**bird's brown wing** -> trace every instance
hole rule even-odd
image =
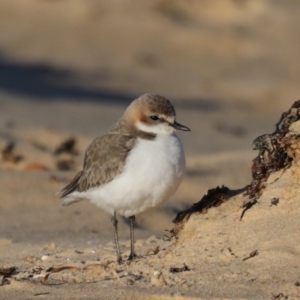
[[[130,151],[133,147],[136,139],[134,136],[110,133],[100,137],[96,138],[88,147],[85,153],[85,157],[84,161],[83,170],[78,173],[68,184],[59,191],[60,197],[63,198],[75,191],[83,192],[91,188],[100,186],[109,182],[122,172],[124,167],[127,156]]]

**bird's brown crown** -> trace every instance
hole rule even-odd
[[[144,94],[132,102],[129,106],[125,112],[124,117],[128,120],[134,123],[140,122],[145,123],[150,125],[154,124],[154,120],[150,118],[151,116],[160,118],[165,120],[171,122],[175,119],[176,115],[175,109],[169,100],[159,95],[151,94]]]

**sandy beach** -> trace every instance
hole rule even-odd
[[[14,1],[0,0],[0,191],[0,299],[281,299],[300,299],[299,246],[300,210],[298,185],[299,177],[298,129],[290,129],[286,148],[292,160],[290,166],[270,172],[257,203],[250,208],[240,220],[244,204],[251,199],[244,194],[252,179],[251,167],[259,152],[252,149],[252,141],[262,134],[273,133],[282,113],[288,111],[293,103],[300,98],[299,87],[300,64],[299,15],[300,4],[295,1],[196,1],[177,1],[159,0],[148,2],[133,0],[119,1],[47,0]],[[86,201],[65,207],[55,193],[81,169],[86,148],[95,137],[104,134],[121,116],[124,110],[133,99],[147,92],[162,94],[174,104],[179,122],[191,128],[192,132],[178,133],[184,145],[187,164],[186,175],[177,193],[163,205],[137,216],[136,249],[139,259],[120,266],[116,264],[110,216]],[[223,185],[231,189],[223,204],[193,214],[176,224],[172,222],[179,212],[190,208],[212,189]],[[129,221],[119,216],[119,235],[124,260],[129,254]]]

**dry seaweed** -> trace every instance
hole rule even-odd
[[[75,148],[77,141],[74,137],[70,137],[72,138],[69,138],[64,141],[54,150],[54,154],[55,156],[63,153],[67,153],[73,155],[78,155],[78,151]]]
[[[249,205],[245,204],[246,209],[243,210],[241,219],[246,210],[256,204],[266,186],[266,182],[271,174],[282,169],[286,169],[290,167],[293,159],[288,152],[289,142],[293,136],[291,134],[289,130],[291,124],[299,120],[300,118],[300,100],[297,100],[288,111],[283,113],[278,121],[275,125],[275,131],[270,134],[264,134],[256,138],[253,142],[253,149],[258,151],[258,156],[254,158],[251,170],[252,174],[252,182],[247,187],[245,195],[249,197]]]
[[[6,162],[10,162],[15,164],[23,160],[23,156],[21,155],[15,154],[15,143],[11,141],[6,145],[2,151],[2,160]]]
[[[251,208],[253,208],[251,207],[258,203],[259,202],[255,199],[251,199],[251,200],[244,203],[242,207],[243,209],[243,210],[240,217],[240,221],[242,220],[245,213],[245,212]]]
[[[52,267],[46,270],[46,272],[47,272],[45,276],[41,277],[40,283],[44,284],[50,275],[50,274],[55,273],[62,272],[60,271],[66,270],[77,271],[81,271],[81,269],[73,266],[61,266],[63,267],[54,268]]]
[[[11,283],[10,282],[8,278],[10,278],[16,271],[16,267],[12,266],[14,267],[0,267],[0,277],[1,275],[0,286],[6,285]]]
[[[12,266],[14,267],[0,267],[0,275],[6,276],[10,276],[16,271],[16,267]]]
[[[258,250],[255,250],[251,252],[247,257],[243,258],[243,261],[245,261],[258,255]]]
[[[275,197],[271,199],[271,202],[270,207],[273,206],[277,206],[279,202],[279,198],[275,198]]]
[[[241,221],[244,216],[246,211],[250,209],[256,204],[266,186],[266,183],[270,175],[275,172],[281,170],[285,170],[289,168],[293,162],[294,154],[292,146],[292,142],[300,138],[300,136],[290,130],[290,126],[295,122],[300,120],[300,100],[294,102],[290,109],[282,114],[279,120],[275,125],[275,131],[270,134],[264,134],[257,137],[253,142],[253,149],[258,151],[258,155],[253,159],[253,163],[251,168],[252,180],[250,184],[245,188],[247,193],[243,194],[248,197],[247,201],[243,204],[240,219]],[[209,208],[218,206],[227,201],[229,197],[228,195],[229,189],[224,186],[209,190],[208,190],[207,194],[203,196],[201,200],[186,210],[179,212],[176,216],[173,221],[176,224],[188,219],[190,215],[196,212],[205,213]],[[279,199],[275,199],[271,201],[271,206],[278,204]],[[177,235],[175,234],[168,239],[170,240]]]
[[[168,270],[172,273],[178,273],[188,271],[190,271],[190,268],[184,263],[183,262],[183,267],[180,268],[176,267],[172,267]]]
[[[193,204],[189,209],[179,212],[175,218],[174,217],[173,221],[175,224],[180,222],[184,220],[185,218],[189,218],[191,214],[195,213],[196,212],[203,213],[207,212],[208,209],[212,207],[216,207],[227,201],[229,197],[228,196],[229,189],[225,186],[224,185],[221,187],[217,187],[213,189],[208,190],[207,194],[203,196],[201,200],[198,202]]]

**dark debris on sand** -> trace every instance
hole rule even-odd
[[[3,148],[1,152],[2,156],[2,160],[6,162],[14,163],[15,164],[23,160],[23,156],[15,153],[15,143],[11,141],[9,142],[8,142],[6,146]]]
[[[172,273],[178,273],[183,272],[190,271],[190,269],[184,262],[183,267],[172,267],[168,270]]]
[[[208,190],[207,194],[203,196],[201,200],[198,202],[193,204],[189,209],[179,212],[173,221],[175,224],[180,222],[184,220],[185,218],[189,219],[190,215],[196,212],[202,213],[206,213],[209,208],[214,207],[220,206],[222,203],[226,202],[229,198],[228,194],[229,190],[226,186],[223,185],[222,187],[217,187],[213,189]]]
[[[9,279],[12,275],[16,273],[17,269],[17,268],[13,266],[14,267],[0,267],[0,286],[6,285],[11,283]]]
[[[67,153],[73,155],[78,155],[78,151],[76,149],[77,140],[73,137],[71,137],[65,140],[54,150],[54,154],[55,156],[63,153]]]
[[[56,168],[61,171],[64,171],[73,170],[75,166],[75,162],[73,158],[79,154],[77,150],[76,149],[77,142],[76,138],[72,137],[70,137],[61,142],[61,144],[54,150],[53,154],[56,158]]]

